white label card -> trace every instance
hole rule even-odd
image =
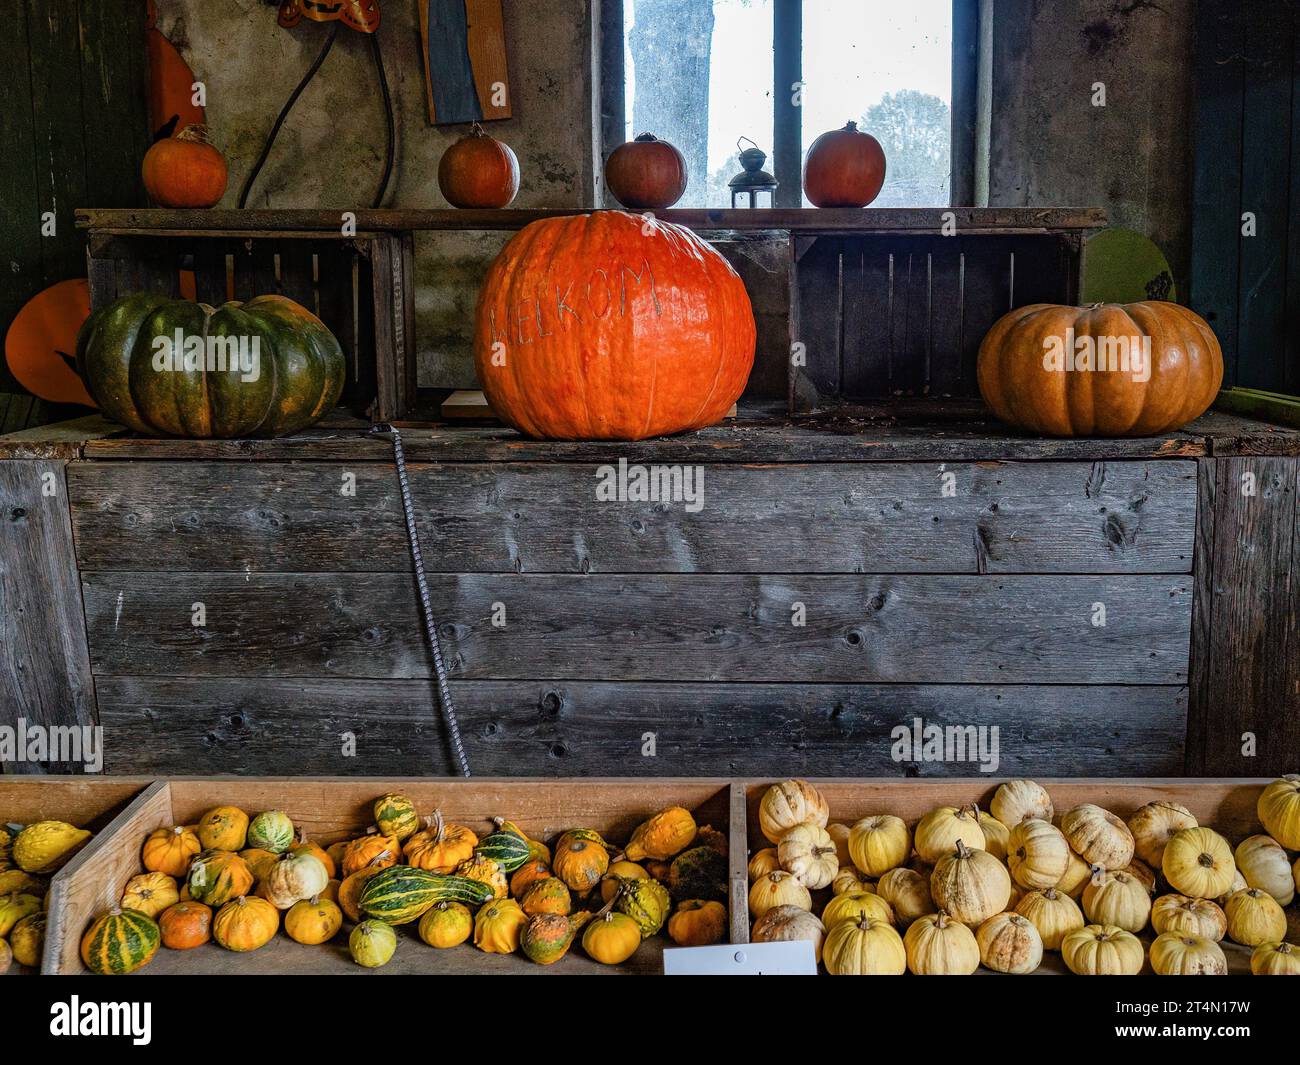
[[[668,949],[664,951],[664,975],[817,975],[817,968],[812,943],[806,940],[782,942],[756,943]]]

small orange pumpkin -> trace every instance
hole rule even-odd
[[[195,124],[186,127],[173,137],[161,139],[153,144],[145,154],[142,165],[143,183],[151,198],[163,208],[209,208],[215,206],[224,195],[228,180],[228,168],[223,155],[210,141],[206,126]]]
[[[567,887],[584,896],[601,881],[609,867],[609,856],[606,848],[591,840],[567,834],[557,843],[553,865],[554,873]]]
[[[684,156],[673,144],[650,133],[645,133],[615,148],[606,161],[604,170],[606,185],[622,205],[633,210],[662,209],[670,207],[682,197],[688,185],[688,169]]]
[[[186,899],[171,906],[158,917],[162,944],[167,948],[180,950],[191,949],[208,942],[211,938],[212,908],[202,903]]]
[[[475,121],[469,134],[452,144],[443,154],[438,167],[438,183],[443,195],[454,208],[503,209],[513,201],[519,189],[520,176],[518,158],[508,145],[490,136]]]
[[[280,919],[279,912],[270,902],[255,896],[241,896],[221,907],[213,922],[213,937],[219,945],[233,951],[244,952],[259,949],[272,939],[279,927]]]
[[[376,832],[371,832],[350,842],[344,852],[342,872],[347,877],[367,867],[376,866],[380,869],[396,865],[402,852],[400,845],[394,837],[380,835]]]
[[[426,819],[426,827],[413,834],[407,841],[403,850],[407,863],[413,867],[439,873],[450,873],[459,865],[472,857],[478,838],[468,827],[446,823],[440,810],[435,809],[433,815]]]
[[[552,872],[548,864],[541,860],[535,859],[527,862],[512,874],[510,882],[510,894],[517,899],[521,899],[527,891],[534,883],[552,876]]]
[[[668,935],[676,945],[689,947],[711,945],[723,942],[727,928],[728,916],[726,907],[716,901],[684,900],[667,923]]]
[[[148,837],[143,847],[142,860],[146,870],[153,872],[159,872],[178,879],[187,876],[191,859],[203,849],[197,833],[184,826],[178,825],[155,830]]]
[[[855,121],[849,121],[843,128],[824,133],[815,139],[807,152],[803,174],[804,193],[815,207],[861,208],[872,202],[879,193],[885,180],[886,160],[882,147],[874,137],[858,129]]]

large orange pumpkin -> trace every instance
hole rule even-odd
[[[807,152],[803,174],[804,192],[810,202],[818,207],[858,208],[866,206],[877,197],[885,181],[886,159],[880,143],[869,134],[858,130],[856,122],[849,121],[844,128],[823,133],[815,140]]]
[[[502,420],[529,436],[556,439],[638,439],[703,427],[719,421],[743,391],[755,354],[755,323],[745,286],[726,260],[695,234],[682,227],[623,212],[603,212],[534,221],[510,241],[491,266],[479,297],[475,341],[477,373],[489,403]]]
[[[1095,304],[1083,308],[1039,303],[1013,310],[995,323],[981,344],[976,368],[981,395],[999,419],[1032,432],[1055,436],[1149,436],[1179,428],[1205,411],[1217,395],[1223,376],[1222,350],[1210,327],[1193,311],[1171,302],[1142,302],[1131,304]]]

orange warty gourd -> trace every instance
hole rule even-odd
[[[671,207],[685,192],[688,182],[688,169],[684,156],[674,145],[649,133],[645,133],[615,148],[606,161],[604,173],[607,186],[620,203],[633,210],[651,210]]]
[[[191,949],[208,942],[211,937],[212,909],[204,904],[190,900],[176,903],[164,911],[158,919],[163,946],[177,950]]]
[[[1209,326],[1191,310],[1170,302],[1141,302],[1130,304],[1096,304],[1085,307],[1036,304],[1015,309],[997,321],[981,343],[976,370],[981,394],[998,419],[1028,431],[1053,436],[1150,436],[1179,428],[1203,413],[1215,398],[1223,379],[1222,349]],[[1132,337],[1140,345],[1150,338],[1150,361],[1134,368]],[[1127,337],[1123,348],[1113,343]]]
[[[478,377],[495,414],[522,433],[536,438],[631,440],[701,428],[718,422],[742,393],[755,358],[755,323],[747,292],[737,273],[714,249],[686,228],[622,212],[603,212],[542,220],[530,224],[510,241],[491,266],[479,296],[474,347]]]
[[[875,199],[883,185],[886,171],[886,159],[879,142],[869,134],[858,130],[856,122],[850,121],[841,129],[830,131],[819,136],[810,147],[806,157],[803,174],[804,191],[810,202],[819,207],[857,208],[866,206]]]
[[[445,151],[439,163],[438,178],[440,190],[451,205],[457,208],[503,208],[512,202],[518,192],[520,180],[519,165],[516,155],[508,145],[488,135],[478,123],[474,123],[471,132],[454,143]]]
[[[228,179],[227,164],[221,152],[211,144],[206,127],[199,125],[189,125],[173,137],[161,139],[152,145],[146,153],[142,165],[142,180],[151,198],[163,208],[209,208],[215,206],[225,193]]]

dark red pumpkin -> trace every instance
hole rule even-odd
[[[858,130],[855,122],[849,121],[844,128],[822,134],[813,142],[806,156],[803,178],[805,196],[817,207],[864,207],[875,199],[883,185],[886,171],[885,155],[878,141],[871,135]]]
[[[686,189],[688,181],[687,164],[681,152],[672,144],[649,133],[643,133],[633,141],[622,144],[611,153],[605,164],[605,180],[608,188],[621,204],[633,210],[667,209],[680,200]]]
[[[504,421],[529,436],[558,439],[637,439],[703,427],[719,421],[743,391],[754,359],[755,323],[745,286],[727,261],[689,229],[623,212],[602,212],[534,221],[514,237],[495,260],[480,291],[474,348],[479,379],[493,410]]]
[[[440,160],[438,176],[440,190],[449,203],[458,208],[503,208],[512,202],[518,192],[520,177],[517,157],[508,145],[488,135],[476,122],[470,133],[450,146]]]

